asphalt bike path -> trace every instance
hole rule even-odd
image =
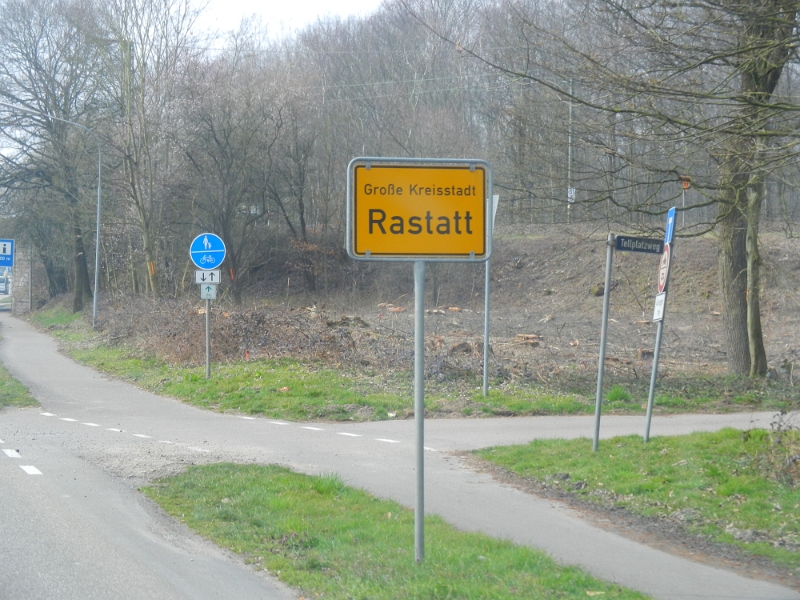
[[[112,380],[59,354],[55,342],[18,319],[0,315],[0,359],[41,403],[41,408],[0,412],[0,449],[25,447],[22,459],[0,454],[0,507],[8,479],[17,504],[27,504],[26,518],[51,514],[59,504],[91,521],[95,510],[106,515],[109,529],[118,527],[125,535],[104,537],[110,564],[116,552],[131,552],[143,571],[153,566],[143,559],[153,546],[176,555],[174,561],[184,561],[198,552],[236,572],[243,572],[264,588],[263,598],[290,597],[280,587],[212,549],[169,520],[135,491],[135,485],[193,464],[224,461],[284,465],[307,474],[337,474],[348,484],[413,507],[415,494],[414,425],[412,420],[362,423],[300,423],[216,413],[205,411],[145,392],[123,382]],[[453,453],[498,444],[524,443],[539,437],[592,437],[593,417],[534,417],[530,418],[426,420],[425,512],[439,515],[461,529],[480,532],[544,550],[561,563],[580,566],[599,577],[663,599],[800,599],[797,591],[669,554],[592,525],[571,509],[560,503],[533,496],[471,469]],[[651,435],[679,434],[725,427],[768,427],[774,413],[654,416]],[[79,488],[101,506],[73,497],[56,486],[41,495],[27,482],[65,479],[70,468],[90,474],[88,487]],[[644,417],[603,417],[602,438],[642,432]],[[153,570],[158,578],[153,585],[183,593],[175,582],[192,578],[184,571],[168,576]],[[0,557],[0,597],[14,575]],[[253,580],[226,572],[211,579],[232,578],[245,588]],[[19,518],[0,508],[0,528]],[[140,594],[114,597],[152,597],[144,589],[149,580],[143,576]],[[21,466],[34,467],[41,475],[29,475]],[[184,597],[213,598],[210,586],[205,594]],[[27,597],[91,597],[82,594]],[[116,503],[139,509],[116,511]],[[58,527],[35,524],[47,533]],[[27,551],[37,552],[34,540]],[[157,561],[163,572],[165,560]]]

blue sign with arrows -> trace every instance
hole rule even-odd
[[[671,207],[668,212],[665,233],[664,244],[671,244],[673,240],[674,234],[674,230],[676,211],[676,207]]]
[[[204,233],[197,236],[193,241],[190,247],[190,257],[193,262],[199,269],[206,270],[213,270],[219,267],[225,259],[226,253],[226,248],[224,242],[218,235],[211,233]]]

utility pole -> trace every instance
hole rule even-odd
[[[680,176],[679,178],[682,184],[682,229],[685,229],[685,220],[686,210],[685,212],[686,205],[685,200],[686,190],[690,187],[692,180],[691,176]]]
[[[574,95],[574,80],[570,77],[568,120],[568,145],[567,168],[568,193],[567,218],[567,224],[571,224],[571,210],[575,200],[575,191],[572,182],[572,164],[573,142],[573,104],[572,99]]]

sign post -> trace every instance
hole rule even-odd
[[[601,330],[601,336],[596,393],[595,420],[593,443],[593,451],[597,453],[599,445],[599,439],[600,421],[602,401],[602,389],[604,377],[605,356],[609,311],[611,287],[611,276],[613,261],[613,257],[615,238],[614,234],[609,233],[607,239],[607,251],[605,280],[603,294],[604,297]]]
[[[210,379],[210,301],[217,299],[217,288],[221,275],[221,270],[215,269],[224,261],[226,254],[226,246],[220,237],[212,233],[203,233],[196,237],[190,245],[190,257],[192,261],[200,270],[195,272],[195,281],[200,287],[200,296],[205,302],[205,323],[206,379]]]
[[[356,260],[387,261],[410,261],[414,263],[414,406],[416,441],[415,561],[424,561],[424,316],[425,270],[426,262],[483,262],[490,258],[492,212],[491,197],[492,181],[491,168],[484,160],[450,159],[355,158],[348,165],[348,193],[346,248],[349,256]]]
[[[491,263],[491,259],[485,260],[485,288],[484,317],[484,333],[483,356],[483,378],[482,393],[484,397],[488,396],[489,359],[490,309],[490,297],[491,279],[490,275]],[[493,237],[494,225],[500,196],[496,194],[492,196],[491,225],[489,228],[490,232],[490,248]]]
[[[605,279],[603,294],[604,298],[601,331],[600,351],[598,367],[593,445],[593,452],[598,451],[599,445],[600,421],[601,417],[606,345],[609,316],[609,310],[611,287],[611,278],[614,250],[656,254],[663,252],[664,244],[659,240],[655,239],[624,236],[619,236],[609,233],[606,244],[607,248]]]
[[[658,369],[658,363],[662,338],[668,288],[670,263],[673,244],[676,210],[674,206],[668,210],[664,241],[664,251],[659,266],[657,284],[658,292],[656,296],[653,321],[658,323],[654,351],[650,385],[647,405],[645,430],[643,438],[645,443],[649,441],[654,395]]]

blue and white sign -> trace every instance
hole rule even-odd
[[[0,267],[13,267],[14,263],[14,240],[2,239],[0,242]]]
[[[674,229],[676,213],[676,207],[671,207],[668,212],[665,233],[664,244],[671,244],[673,240],[674,234]]]
[[[196,237],[193,241],[190,247],[190,256],[192,261],[199,269],[206,270],[213,270],[218,268],[224,260],[226,255],[226,248],[224,243],[220,237],[212,233],[203,233]]]

